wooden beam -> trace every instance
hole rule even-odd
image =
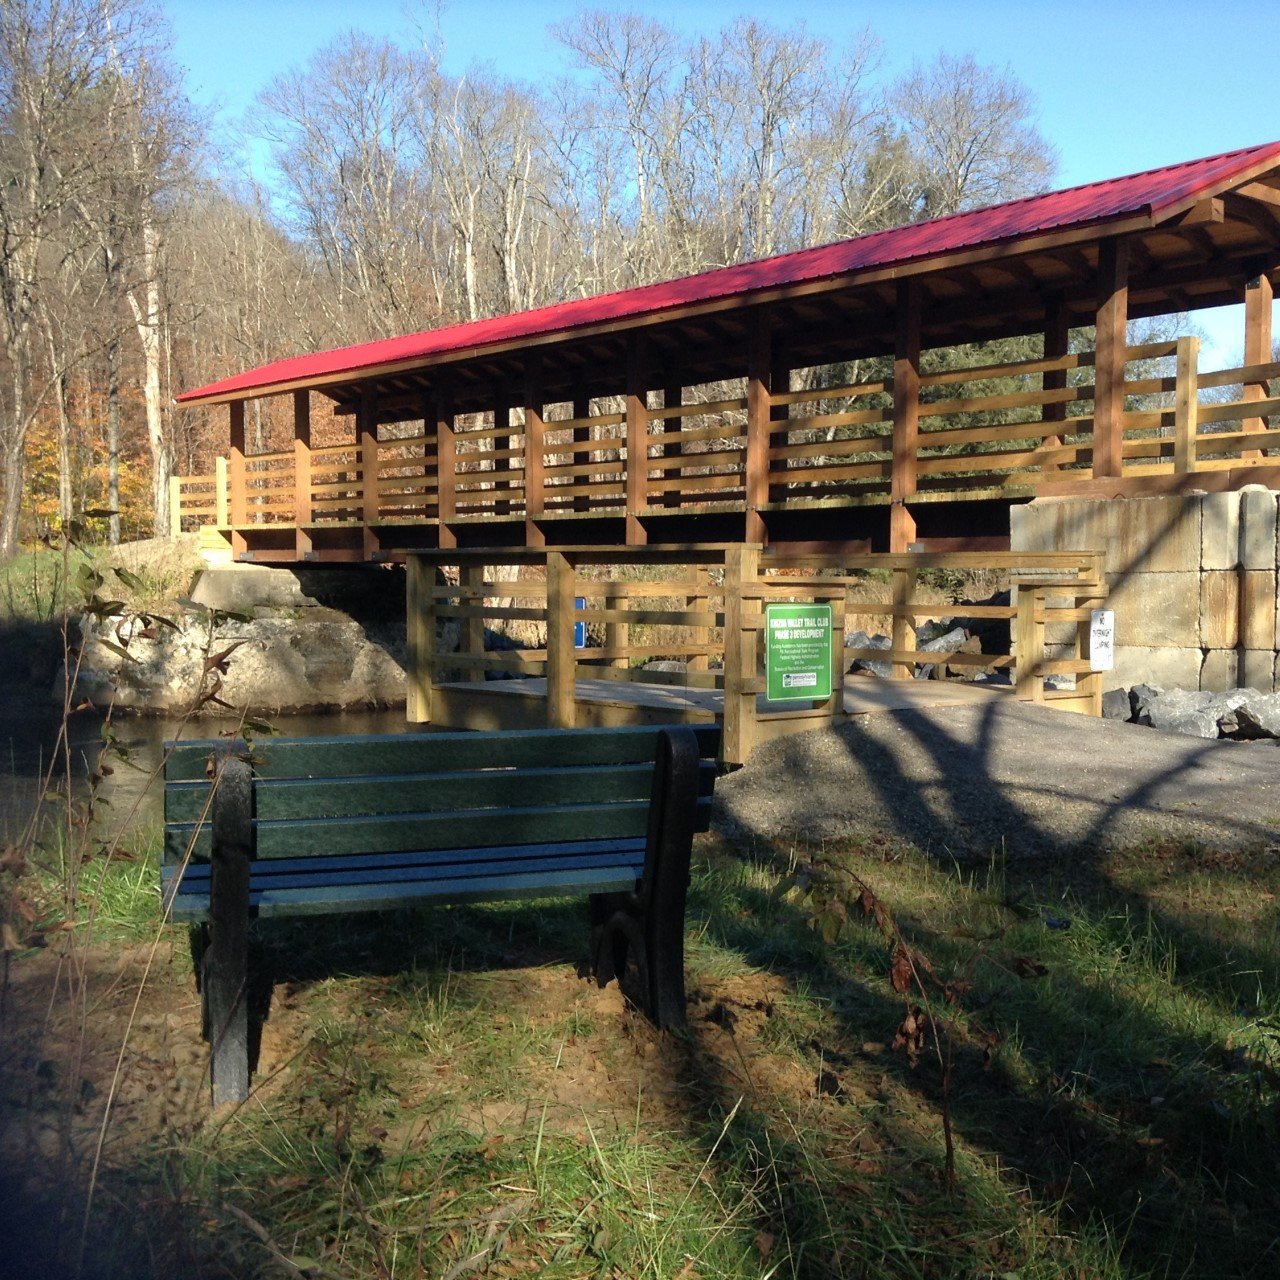
[[[1247,281],[1245,292],[1245,319],[1244,362],[1246,366],[1269,363],[1273,358],[1273,287],[1266,273],[1260,273]],[[1268,384],[1264,382],[1244,383],[1242,399],[1248,403],[1268,399]],[[1265,417],[1248,417],[1242,419],[1242,429],[1249,432],[1268,430],[1270,420]],[[1242,450],[1241,459],[1259,459],[1262,455],[1261,450]]]
[[[546,559],[547,605],[547,706],[548,728],[574,728],[576,719],[576,655],[574,647],[575,573],[570,558],[559,552],[549,552]]]
[[[644,545],[648,536],[637,514],[648,505],[648,408],[647,345],[640,334],[631,334],[628,341],[627,361],[625,425],[626,435],[626,541],[628,545]]]
[[[1237,189],[1233,194],[1280,209],[1280,189],[1261,182],[1247,184]]]
[[[1198,438],[1198,368],[1200,340],[1193,336],[1185,336],[1177,340],[1175,392],[1174,453],[1174,469],[1176,474],[1187,474],[1196,471]]]
[[[744,542],[763,544],[768,539],[762,509],[769,501],[768,487],[772,382],[773,371],[772,316],[759,308],[754,314],[748,349],[746,450],[745,469],[745,517]]]
[[[295,553],[300,561],[308,558],[312,550],[311,536],[305,527],[312,519],[311,468],[311,429],[310,394],[306,391],[294,392],[294,503]]]
[[[1128,241],[1112,237],[1102,243],[1099,262],[1096,331],[1093,449],[1093,476],[1098,477],[1117,477],[1122,474],[1124,397],[1124,380],[1127,345],[1128,297]]]
[[[374,527],[379,523],[379,489],[378,426],[377,422],[378,402],[376,390],[367,386],[362,392],[357,418],[357,439],[361,464],[362,522],[364,551],[367,557],[380,549]]]
[[[590,417],[590,397],[578,396],[572,401],[572,415],[575,420]],[[591,440],[591,425],[583,425],[572,428],[572,439],[576,445],[589,444]],[[588,511],[590,507],[590,499],[588,493],[574,493],[573,507],[577,511]],[[575,462],[589,463],[590,459],[590,450],[586,452],[573,454]],[[591,480],[590,473],[583,479],[589,484]],[[579,482],[575,481],[574,490],[580,487]]]
[[[790,444],[792,439],[790,430],[777,435],[773,434],[778,423],[787,421],[790,416],[790,405],[785,401],[779,405],[773,398],[789,394],[791,390],[792,361],[789,355],[780,350],[776,341],[773,346],[769,386],[771,398],[769,442],[771,448],[780,444]],[[768,490],[770,504],[785,500],[785,486],[775,485]],[[767,537],[762,537],[762,545],[767,543]]]
[[[667,384],[663,389],[663,408],[680,407],[683,403],[683,386],[678,382]],[[679,440],[667,440],[662,447],[663,458],[669,459],[679,458],[683,451],[683,442]],[[663,505],[669,508],[678,509],[680,505],[680,495],[678,490],[669,490],[663,496]],[[664,421],[664,428],[670,429],[672,419]],[[671,478],[675,473],[667,470],[664,475]],[[683,420],[677,419],[678,425]]]
[[[1046,307],[1043,354],[1046,359],[1056,359],[1067,355],[1069,344],[1069,313],[1064,300],[1059,295]],[[1066,389],[1068,383],[1068,372],[1063,368],[1042,373],[1042,387],[1045,391]],[[1067,406],[1065,401],[1043,405],[1041,417],[1043,422],[1061,422],[1065,420]],[[1044,447],[1049,450],[1062,444],[1061,434],[1044,437]],[[1041,468],[1041,476],[1050,475],[1060,471],[1056,462],[1045,462]]]
[[[436,627],[435,604],[432,589],[436,580],[436,568],[426,557],[410,553],[406,558],[406,610],[407,686],[406,718],[411,723],[429,723],[432,717],[432,700],[436,674]]]
[[[919,424],[921,297],[918,282],[905,280],[898,285],[896,337],[894,365],[890,534],[890,552],[904,552],[915,539],[915,522],[905,502],[917,490],[917,460]]]
[[[456,535],[450,524],[457,515],[456,501],[457,461],[455,419],[450,385],[439,381],[432,396],[429,414],[436,438],[437,509],[440,544],[445,549],[456,546]]]
[[[525,373],[524,418],[524,489],[526,544],[530,546],[543,546],[546,537],[537,522],[543,514],[545,499],[545,444],[544,403],[542,399],[541,356],[532,352]]]
[[[1190,226],[1224,222],[1225,215],[1223,199],[1211,197],[1199,201],[1176,219],[1177,225]]]
[[[505,452],[511,448],[510,420],[511,408],[508,399],[505,395],[500,395],[496,401],[493,413],[495,431],[507,430],[501,434],[496,434],[493,440],[494,452]],[[510,492],[512,485],[513,458],[508,457],[495,458],[495,473],[502,472],[501,478],[496,474],[494,482],[496,492]],[[509,514],[511,509],[511,501],[509,496],[495,499],[495,513],[501,515]]]

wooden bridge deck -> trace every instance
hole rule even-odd
[[[633,682],[578,679],[574,689],[579,727],[609,727],[641,723],[710,723],[724,720],[723,691]],[[540,727],[546,723],[547,681],[542,678],[437,684],[433,697],[433,722],[443,727],[480,730]],[[852,675],[844,680],[843,719],[905,709],[991,702],[1012,692],[1011,687],[928,680],[907,681],[882,679],[868,675]],[[758,698],[758,741],[831,724],[827,713],[783,708]]]

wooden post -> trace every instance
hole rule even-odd
[[[246,1101],[249,1094],[248,938],[250,898],[250,864],[253,848],[252,799],[252,773],[248,762],[231,754],[232,743],[219,752],[212,809],[212,844],[209,917],[210,944],[201,962],[205,1032],[211,1047],[212,1106]]]
[[[589,473],[584,474],[573,478],[572,486],[575,490],[573,505],[574,511],[590,511],[590,495],[587,491],[593,479]],[[590,417],[590,397],[576,397],[572,403],[572,415],[575,420]],[[575,445],[591,444],[591,427],[587,426],[574,426],[572,433],[572,438]],[[580,451],[575,449],[571,456],[575,465],[584,465],[590,462],[590,449]]]
[[[648,536],[638,513],[648,505],[648,432],[649,420],[647,399],[648,383],[645,345],[642,336],[633,333],[628,335],[626,403],[626,545],[645,545]]]
[[[916,536],[915,520],[905,501],[917,491],[917,462],[919,424],[921,297],[918,283],[913,280],[899,282],[897,293],[897,328],[893,383],[892,463],[889,549],[891,553],[907,552]]]
[[[376,528],[379,518],[379,467],[378,450],[377,397],[371,389],[366,389],[361,395],[357,411],[357,428],[362,484],[362,524],[364,553],[367,559],[380,549]]]
[[[629,623],[622,621],[611,621],[606,623],[605,632],[605,645],[606,649],[624,648],[629,645],[630,633]],[[611,612],[624,610],[630,599],[626,582],[610,581],[606,584],[605,607]],[[625,655],[608,660],[607,665],[621,669],[626,669],[630,661]]]
[[[510,421],[510,406],[505,397],[498,401],[493,412],[495,429],[501,433],[495,435],[493,445],[495,454],[509,453],[511,448]],[[511,487],[512,458],[508,456],[494,458],[495,477],[494,484],[496,492],[500,491],[509,494]],[[499,498],[495,496],[494,514],[505,515],[510,514],[511,504],[509,496]]]
[[[406,718],[409,723],[430,723],[432,715],[432,697],[436,674],[437,625],[435,600],[432,591],[436,581],[435,568],[421,556],[409,552],[406,558],[406,607],[407,689]]]
[[[229,404],[230,426],[230,442],[228,462],[228,523],[230,527],[232,555],[233,560],[239,560],[247,551],[246,539],[243,529],[248,523],[248,503],[245,446],[245,406],[243,400]]]
[[[758,310],[753,318],[748,353],[746,451],[744,476],[745,504],[744,542],[764,544],[768,541],[765,518],[761,510],[769,501],[768,489],[772,400],[773,357],[771,315]]]
[[[548,552],[546,562],[547,588],[547,708],[548,726],[554,728],[573,728],[576,720],[576,655],[574,647],[575,597],[575,571],[567,556],[559,552]]]
[[[463,589],[460,595],[460,602],[465,606],[478,608],[484,606],[483,591],[487,567],[481,564],[469,563],[459,570],[459,583]],[[464,655],[482,657],[485,651],[485,628],[483,616],[462,618],[460,641],[460,650]],[[485,681],[485,672],[483,668],[469,665],[462,675],[465,681]]]
[[[704,567],[695,567],[692,571],[692,591],[686,598],[686,608],[693,612],[710,612],[710,598],[711,590],[709,570]],[[689,655],[686,668],[690,672],[707,672],[710,668],[710,655],[706,653]],[[704,647],[710,644],[711,628],[702,626],[693,627],[693,641],[695,645]]]
[[[229,524],[229,497],[228,474],[228,458],[219,455],[215,460],[215,522],[218,528],[223,529],[227,528]]]
[[[891,647],[894,651],[914,652],[917,646],[915,630],[910,616],[898,613],[900,609],[904,609],[913,602],[918,574],[917,569],[893,569],[892,574],[892,601],[894,608],[892,623]],[[915,668],[913,663],[896,662],[891,664],[891,676],[896,679],[914,679]]]
[[[545,444],[544,405],[541,398],[540,364],[536,354],[531,356],[526,371],[526,381],[524,401],[524,489],[526,544],[532,547],[545,546],[545,537],[538,523],[543,514],[545,501]]]
[[[757,674],[757,650],[761,613],[759,600],[744,600],[744,594],[757,584],[760,549],[753,546],[733,546],[727,550],[724,583],[725,655],[724,678],[724,720],[722,738],[722,759],[726,764],[745,765],[754,745],[757,721],[757,696],[761,689]]]
[[[456,441],[451,391],[447,384],[440,382],[435,386],[432,404],[432,414],[435,426],[437,466],[437,508],[439,545],[443,550],[456,547],[456,532],[453,523],[456,517]]]
[[[775,343],[770,378],[771,407],[770,412],[770,430],[768,440],[768,460],[766,466],[771,481],[776,475],[772,466],[774,448],[778,443],[791,444],[791,434],[788,430],[780,436],[775,436],[774,429],[778,423],[786,421],[790,416],[790,405],[786,403],[777,404],[773,398],[791,392],[791,363],[778,349]],[[773,503],[785,500],[785,485],[770,484],[768,491],[768,502]]]
[[[1198,364],[1200,345],[1199,337],[1187,336],[1177,340],[1174,439],[1174,470],[1176,474],[1189,474],[1197,470],[1198,390]]]
[[[1244,362],[1246,366],[1271,362],[1273,355],[1272,345],[1273,289],[1270,279],[1266,274],[1260,273],[1247,281],[1245,296],[1245,327]],[[1268,398],[1268,384],[1266,379],[1244,383],[1242,399],[1246,402],[1260,401]],[[1268,418],[1255,416],[1242,418],[1242,430],[1246,432],[1266,431],[1269,426]],[[1242,460],[1260,460],[1264,455],[1260,449],[1248,449],[1241,452]]]
[[[1043,354],[1046,360],[1067,357],[1069,346],[1069,327],[1067,307],[1060,297],[1046,308]],[[1064,368],[1045,371],[1042,375],[1042,389],[1047,392],[1064,390],[1068,384],[1068,371]],[[1066,402],[1059,401],[1041,406],[1042,423],[1062,423],[1066,417]],[[1061,433],[1043,437],[1041,448],[1047,451],[1058,448],[1063,443]],[[1041,476],[1052,476],[1059,472],[1061,465],[1057,460],[1046,460],[1040,466]]]
[[[1102,717],[1103,672],[1091,672],[1077,673],[1076,680],[1076,690],[1078,695],[1089,700],[1089,708],[1087,714],[1097,717]],[[1075,658],[1084,659],[1089,656],[1091,626],[1090,621],[1082,621],[1077,624],[1076,633]],[[1080,597],[1075,597],[1072,602],[1077,608],[1080,603]]]
[[[678,382],[663,387],[663,408],[674,408],[683,404],[683,388]],[[680,457],[683,451],[682,442],[669,440],[663,443],[662,452],[663,457],[668,460]],[[681,495],[679,489],[666,489],[663,496],[662,505],[670,509],[678,509],[681,504]],[[663,432],[670,434],[673,430],[681,431],[683,427],[683,418],[663,418]],[[664,482],[669,482],[674,477],[679,477],[680,473],[679,469],[664,469],[662,473]]]
[[[229,492],[229,522],[232,527],[243,527],[248,523],[246,462],[245,451],[245,405],[243,401],[234,401],[229,404],[230,428],[230,441],[228,470]]]
[[[1095,377],[1093,430],[1093,476],[1098,477],[1120,477],[1123,472],[1124,385],[1127,352],[1128,276],[1129,249],[1127,240],[1111,238],[1101,242],[1099,253],[1099,285],[1096,324]]]
[[[312,521],[311,444],[310,392],[302,390],[294,393],[294,504],[295,552],[299,561],[308,558],[312,551],[312,541],[308,527]]]
[[[176,537],[182,532],[181,523],[182,518],[181,485],[182,481],[178,475],[170,476],[168,488],[169,504],[169,523],[170,537]]]
[[[831,682],[832,694],[825,706],[830,721],[834,724],[844,712],[844,637],[847,595],[847,589],[843,588],[837,593],[820,598],[819,603],[829,603],[832,609],[832,659]]]
[[[1044,659],[1044,631],[1043,612],[1045,601],[1044,588],[1021,584],[1017,588],[1017,600],[1015,624],[1015,691],[1018,699],[1035,702],[1044,702],[1044,677],[1039,671]]]

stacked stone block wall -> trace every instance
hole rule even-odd
[[[1269,691],[1280,687],[1277,570],[1280,559],[1276,493],[1260,485],[1238,491],[1127,499],[1040,499],[1011,511],[1011,546],[1014,551],[1095,550],[1102,553],[1116,620],[1116,667],[1108,679],[1108,688],[1148,682],[1159,686],[1219,691],[1248,687]],[[1047,638],[1054,649],[1065,652],[1067,637],[1050,634]]]

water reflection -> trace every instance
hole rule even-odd
[[[20,695],[0,698],[0,837],[7,841],[16,838],[29,822],[38,801],[58,739],[60,709],[46,700]],[[217,737],[221,730],[233,728],[236,722],[205,718],[184,723],[175,719],[116,715],[111,728],[135,768],[113,761],[113,774],[103,782],[102,793],[110,800],[109,811],[118,822],[138,804],[137,818],[140,823],[159,823],[162,814],[160,786],[147,787],[150,776],[161,760],[164,742],[175,738],[200,739]],[[391,733],[423,729],[406,723],[403,709],[262,717],[280,733],[290,736]],[[69,751],[53,763],[54,786],[65,796],[68,775],[74,797],[83,798],[102,743],[104,716],[97,712],[81,712],[71,719],[68,735]]]

